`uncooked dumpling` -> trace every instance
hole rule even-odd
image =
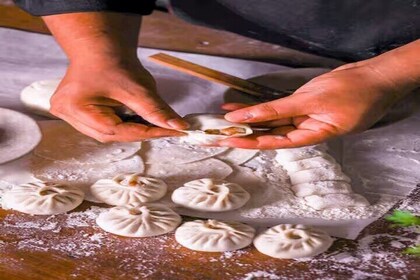
[[[101,163],[118,161],[129,157],[135,154],[141,147],[141,142],[113,143],[101,143],[77,131],[73,127],[62,121],[46,121],[40,123],[43,136],[43,139],[34,151],[37,156],[56,161],[68,163],[77,163],[82,164]]]
[[[351,193],[352,191],[351,187],[349,183],[344,181],[315,181],[317,182],[304,183],[293,185],[291,188],[295,195],[299,197],[304,197],[314,195],[322,195],[338,193]]]
[[[210,114],[192,114],[194,115],[189,115],[184,118],[190,125],[189,130],[184,130],[188,135],[181,138],[184,141],[191,144],[204,145],[214,144],[218,141],[228,138],[233,137],[240,137],[252,134],[253,132],[249,125],[243,124],[232,123],[224,119],[224,115]]]
[[[343,173],[340,169],[313,168],[313,169],[304,170],[293,173],[289,175],[292,186],[293,185],[304,183],[308,183],[318,181],[340,181],[351,182],[350,178]]]
[[[134,203],[142,203],[156,201],[163,197],[167,191],[167,186],[165,182],[159,179],[141,176],[139,173],[132,173],[130,174],[121,174],[116,176],[112,179],[102,179],[93,184],[90,188],[92,195],[97,199],[110,205],[124,205]]]
[[[24,213],[38,215],[53,215],[67,212],[75,208],[82,203],[85,194],[77,188],[50,182],[44,182],[36,182],[19,185],[14,187],[3,195],[3,208],[16,210]]]
[[[364,207],[369,205],[369,202],[362,196],[358,194],[352,193],[347,194],[337,194],[317,195],[313,195],[304,197],[307,205],[316,210],[321,210],[335,208],[360,207]]]
[[[240,185],[225,181],[208,178],[196,180],[187,183],[183,186],[175,190],[172,195],[172,201],[186,208],[210,212],[219,212],[232,210],[240,208],[249,200],[250,196]]]
[[[194,221],[186,222],[177,229],[175,233],[175,238],[178,243],[185,247],[195,251],[216,252],[221,252],[237,250],[246,247],[252,243],[252,240],[255,234],[254,228],[238,222],[224,222],[213,220],[196,220]]]
[[[110,233],[122,236],[131,237],[145,237],[161,235],[169,232],[175,229],[181,222],[181,217],[169,208],[163,205],[151,203],[149,204],[131,204],[124,206],[119,206],[111,208],[107,211],[100,214],[96,220],[96,223],[104,230]]]
[[[297,258],[312,257],[325,251],[332,245],[333,241],[331,237],[325,232],[303,225],[282,224],[271,228],[258,235],[253,242],[258,251],[274,258],[282,258],[286,259]]]

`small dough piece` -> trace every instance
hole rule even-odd
[[[326,251],[333,244],[333,239],[326,233],[320,230],[314,229],[305,225],[280,224],[269,229],[260,234],[255,238],[253,243],[258,251],[266,255],[276,258],[291,259],[298,258],[313,257]]]
[[[344,181],[315,181],[317,182],[304,183],[293,185],[291,188],[295,195],[299,197],[304,197],[314,195],[324,195],[328,194],[347,193],[352,193],[351,187],[349,183]]]
[[[85,194],[77,188],[50,182],[41,182],[36,182],[19,185],[14,187],[9,191],[4,194],[2,199],[3,203],[3,208],[16,210],[24,213],[38,215],[53,215],[67,212],[75,208],[82,203]]]
[[[322,156],[326,154],[327,147],[323,144],[320,145],[312,146],[298,148],[282,149],[277,149],[275,159],[279,164],[283,165],[283,163],[288,162],[300,160],[307,159],[319,156]]]
[[[119,206],[111,208],[107,211],[100,214],[96,220],[96,224],[104,230],[110,233],[122,236],[131,237],[145,237],[161,235],[169,232],[175,229],[180,224],[182,220],[180,216],[168,207],[160,204],[152,203],[147,204],[131,204],[123,206]]]
[[[240,165],[252,159],[259,151],[260,150],[252,149],[231,148],[224,152],[218,155],[217,156],[218,159],[222,160],[227,163],[236,165]]]
[[[247,225],[237,222],[224,222],[213,220],[196,220],[194,221],[186,222],[177,229],[175,233],[175,238],[178,243],[187,248],[195,251],[216,252],[221,252],[237,250],[246,247],[252,243],[252,240],[255,234],[255,229]]]
[[[248,192],[243,189],[240,185],[224,181],[207,178],[196,180],[187,183],[183,186],[175,190],[172,195],[172,200],[173,202],[186,208],[210,212],[219,212],[228,211],[240,208],[249,200],[250,196]]]
[[[232,123],[224,119],[224,115],[212,114],[193,114],[185,117],[184,120],[187,121],[190,125],[189,129],[182,131],[188,134],[187,136],[180,138],[185,142],[196,145],[208,145],[216,143],[218,141],[232,137],[240,137],[252,134],[253,132],[250,126],[246,124],[242,124]]]
[[[292,186],[293,185],[318,181],[340,181],[351,182],[350,178],[343,173],[340,169],[333,169],[317,168],[312,169],[304,170],[293,173],[289,175]]]
[[[92,195],[98,200],[111,205],[125,205],[135,203],[140,203],[151,202],[161,199],[166,193],[168,188],[165,182],[159,179],[141,176],[139,173],[131,173],[129,174],[121,174],[116,176],[112,179],[103,179],[99,180],[90,187]]]
[[[70,163],[87,164],[113,162],[128,158],[136,153],[141,147],[141,142],[113,143],[101,143],[75,130],[74,128],[62,121],[45,121],[40,123],[43,136],[43,139],[34,151],[37,156],[47,159],[54,160],[61,162]]]
[[[159,178],[165,181],[168,185],[178,187],[189,181],[205,178],[223,179],[230,175],[234,170],[227,164],[222,161],[213,158],[209,158],[204,160],[180,165],[168,164],[155,164],[147,165],[146,172],[147,175],[155,178]]]
[[[300,171],[309,169],[320,168],[333,169],[337,169],[341,170],[341,166],[338,164],[336,162],[332,157],[327,154],[324,154],[324,155],[290,162],[286,162],[282,163],[282,168],[286,170],[289,174]]]
[[[363,196],[353,193],[348,194],[337,194],[317,195],[313,195],[304,197],[306,204],[312,208],[316,210],[321,210],[335,208],[359,207],[365,207],[371,205]]]
[[[49,117],[53,116],[49,113],[50,107],[50,98],[54,93],[62,79],[52,79],[50,80],[43,80],[34,82],[28,86],[23,89],[20,95],[21,101],[25,107],[33,112],[42,115],[44,115]]]

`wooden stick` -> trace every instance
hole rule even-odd
[[[256,97],[264,99],[275,99],[291,94],[287,91],[280,91],[264,86],[215,70],[169,55],[163,53],[159,53],[148,57],[150,60],[177,70],[203,79],[220,83]]]

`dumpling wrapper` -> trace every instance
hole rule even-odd
[[[2,207],[5,209],[12,209],[21,212],[36,215],[53,215],[67,212],[75,208],[83,202],[84,194],[81,190],[76,187],[49,182],[34,182],[12,187],[12,189],[4,194],[2,198]]]
[[[170,187],[178,187],[189,181],[204,178],[224,179],[232,173],[232,168],[227,164],[219,160],[210,158],[205,160],[184,164],[180,165],[168,164],[158,164],[146,165],[145,174],[148,176],[161,179],[165,181]]]
[[[175,231],[175,238],[178,243],[187,248],[195,251],[216,252],[220,252],[231,251],[241,249],[250,245],[255,234],[255,229],[245,224],[237,222],[225,222],[214,220],[196,220],[192,221],[186,222]]]
[[[189,135],[180,138],[184,141],[191,144],[200,145],[209,145],[214,144],[218,141],[229,138],[234,137],[241,137],[249,135],[253,133],[253,131],[250,126],[246,124],[242,124],[234,123],[225,120],[224,115],[214,114],[191,114],[193,115],[188,115],[183,119],[190,124],[189,130],[182,130]]]
[[[42,133],[43,137],[40,143],[34,151],[37,156],[56,161],[67,163],[87,164],[113,162],[125,159],[137,153],[141,147],[141,142],[117,143],[101,143],[79,132],[68,124],[62,121],[45,121],[40,123]]]
[[[139,153],[140,153],[146,164],[182,164],[194,162],[206,159],[225,152],[229,148],[225,147],[204,147],[197,145],[190,145],[187,143],[183,142],[178,138],[166,138],[164,139],[156,139],[143,142],[142,147]]]
[[[105,178],[111,178],[122,173],[142,173],[144,170],[144,164],[142,160],[139,156],[134,156],[130,158],[115,162],[107,163],[81,164],[73,164],[54,161],[42,158],[34,155],[31,159],[31,170],[34,176],[35,177],[41,180],[57,182],[77,187],[84,191],[85,195],[85,200],[93,202],[101,203],[102,201],[95,197],[90,190],[90,186],[99,180]]]
[[[333,244],[333,239],[326,233],[320,230],[314,229],[305,225],[281,224],[268,229],[256,237],[253,242],[258,251],[273,258],[292,259],[298,258],[313,257],[326,251]]]

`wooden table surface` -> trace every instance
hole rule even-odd
[[[149,238],[124,238],[105,233],[96,226],[94,222],[96,208],[86,202],[71,213],[48,217],[27,215],[0,209],[0,280],[29,279],[214,279],[420,279],[420,267],[419,258],[402,254],[403,247],[413,244],[417,234],[413,229],[392,228],[384,219],[380,219],[364,230],[356,241],[337,239],[328,252],[310,260],[277,260],[260,254],[252,247],[234,252],[222,253],[204,253],[187,250],[176,243],[172,234]],[[146,17],[140,42],[141,46],[233,57],[302,66],[334,66],[341,63],[255,41],[229,33],[192,26],[161,12],[156,12],[151,17]],[[40,20],[23,13],[16,8],[0,6],[0,26],[45,33],[49,32]],[[419,188],[405,201],[404,205],[419,204]]]

